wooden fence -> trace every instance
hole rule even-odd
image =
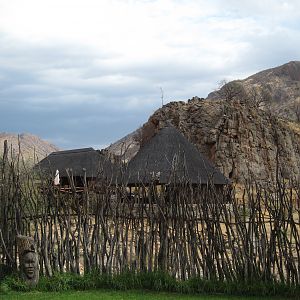
[[[149,271],[162,270],[182,280],[197,276],[208,279],[232,281],[242,280],[249,281],[254,280],[275,281],[293,284],[300,284],[300,215],[299,186],[295,183],[289,182],[279,179],[271,185],[251,184],[245,183],[244,193],[240,200],[236,198],[233,190],[226,188],[221,191],[216,189],[212,183],[204,187],[191,185],[183,179],[180,184],[170,184],[167,188],[154,185],[136,187],[133,195],[129,196],[125,184],[98,183],[100,193],[85,186],[82,193],[77,193],[72,187],[69,193],[64,193],[52,185],[52,180],[31,173],[22,168],[20,160],[10,160],[3,158],[0,174],[0,262],[16,269],[17,261],[16,234],[33,236],[37,244],[39,254],[40,272],[50,276],[56,271],[82,273],[96,269],[104,273],[116,274],[126,270],[139,271]]]

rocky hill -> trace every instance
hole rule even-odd
[[[159,126],[164,126],[165,123],[169,121],[175,126],[194,144],[198,147],[199,151],[207,157],[227,176],[235,181],[241,181],[245,178],[255,178],[264,181],[275,179],[277,160],[282,169],[281,170],[286,178],[298,177],[300,174],[300,128],[297,124],[280,119],[255,107],[249,106],[236,101],[228,103],[223,100],[217,101],[202,101],[197,98],[186,102],[176,102],[170,103],[157,111],[151,117],[148,122],[156,123],[159,119]]]
[[[208,95],[207,99],[215,99],[226,98],[226,94],[228,94],[229,87],[239,90],[241,98],[249,101],[260,102],[260,108],[267,110],[278,116],[300,122],[300,61],[292,61],[288,63],[271,69],[264,70],[243,80],[237,80],[227,83],[221,90],[212,92]],[[241,86],[243,90],[240,89]]]
[[[166,122],[170,122],[176,127],[207,157],[227,176],[237,182],[241,181],[245,178],[254,178],[263,181],[274,180],[276,175],[276,166],[280,165],[283,176],[287,178],[300,177],[300,124],[292,120],[297,119],[296,109],[300,99],[300,62],[291,62],[285,65],[258,73],[242,81],[234,81],[234,87],[242,88],[229,99],[221,97],[222,93],[218,92],[211,93],[207,99],[195,97],[188,101],[172,102],[157,110],[143,127],[142,132],[165,126]],[[131,144],[129,159],[139,150],[139,144],[133,135],[129,135],[134,143]],[[119,143],[115,143],[113,152],[120,147]],[[122,144],[131,142],[124,138]],[[260,105],[263,98],[264,104]],[[253,96],[252,100],[249,95]]]
[[[15,157],[19,154],[19,142],[22,155],[25,161],[33,163],[35,157],[36,160],[41,160],[49,154],[54,151],[60,150],[55,146],[48,142],[43,140],[37,136],[30,134],[24,133],[19,135],[19,139],[17,134],[4,133],[0,133],[0,152],[1,156],[3,155],[4,141],[7,140],[9,148],[9,154]]]

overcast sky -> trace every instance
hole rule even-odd
[[[294,0],[236,0],[202,0],[161,0],[157,1],[143,0],[130,1],[119,0],[0,0],[0,131],[16,133],[27,132],[38,135],[64,149],[92,146],[101,149],[141,126],[155,110],[161,106],[161,86],[164,90],[164,102],[186,100],[195,96],[203,97],[216,88],[221,80],[241,79],[261,70],[280,65],[292,60],[300,60],[300,0]]]

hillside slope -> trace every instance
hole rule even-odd
[[[300,61],[292,61],[280,66],[262,71],[243,80],[236,80],[228,84],[234,83],[242,85],[249,97],[264,98],[265,102],[261,108],[269,111],[278,116],[292,120],[300,121]],[[216,91],[209,94],[207,99],[220,99],[220,93],[222,96],[222,88],[221,91]]]
[[[139,148],[139,144],[136,139],[135,137],[138,133],[138,130],[136,130],[110,145],[110,146],[106,148],[108,152],[113,154],[121,158],[123,159],[121,160],[127,161],[134,157],[137,152]]]
[[[43,140],[37,136],[30,134],[24,133],[19,135],[19,140],[17,134],[4,133],[0,133],[0,151],[1,157],[3,154],[4,141],[6,140],[8,141],[8,145],[10,149],[9,153],[15,156],[19,153],[19,141],[20,143],[20,147],[22,155],[25,161],[33,162],[35,156],[35,160],[41,160],[49,154],[54,151],[58,151],[59,148],[46,141]]]

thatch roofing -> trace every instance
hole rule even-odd
[[[218,169],[213,166],[211,162],[202,155],[193,144],[188,141],[178,130],[170,126],[162,129],[143,146],[132,160],[128,163],[127,174],[128,185],[134,185],[140,183],[147,184],[155,179],[162,184],[166,184],[170,182],[186,180],[194,184],[206,184],[212,182],[217,185],[224,185],[230,182]],[[176,178],[171,176],[175,174]]]
[[[87,177],[97,177],[100,175],[107,177],[111,177],[113,168],[110,161],[102,154],[98,151],[91,148],[83,148],[81,149],[77,149],[62,151],[54,152],[52,153],[37,164],[36,168],[49,173],[55,174],[56,170],[59,170],[59,174],[62,178],[67,176],[67,169],[74,176],[83,176],[85,171]]]

